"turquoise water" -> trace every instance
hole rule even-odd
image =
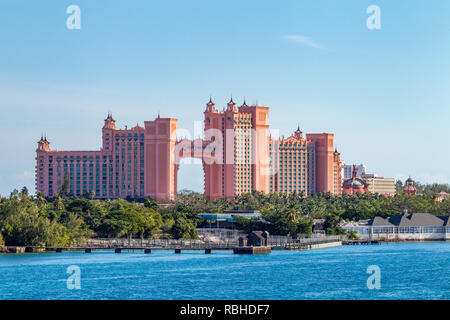
[[[151,255],[138,252],[124,252],[118,255],[110,251],[94,252],[90,254],[79,252],[8,255],[0,255],[0,299],[450,299],[450,242],[428,242],[424,243],[402,243],[362,246],[346,246],[308,251],[275,251],[268,255],[235,255],[229,251],[214,251],[211,255],[189,250],[178,255],[168,251],[154,251]],[[371,265],[378,265],[381,271],[381,289],[372,291],[367,288],[367,268]],[[81,273],[81,290],[71,290],[67,288],[67,268],[71,265],[79,266]]]

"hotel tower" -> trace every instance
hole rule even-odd
[[[102,131],[102,148],[97,151],[61,151],[51,150],[49,141],[43,137],[38,141],[36,173],[36,190],[49,197],[53,197],[62,191],[63,185],[67,184],[67,190],[70,195],[77,196],[91,195],[98,199],[119,198],[140,198],[149,197],[159,200],[175,199],[177,192],[177,172],[182,158],[197,158],[202,161],[204,173],[204,192],[208,199],[232,198],[237,195],[257,190],[266,193],[273,192],[313,194],[319,192],[342,193],[341,161],[340,155],[334,148],[334,135],[329,133],[311,134],[304,136],[299,127],[290,137],[274,138],[269,135],[269,108],[255,105],[249,106],[245,102],[238,108],[232,98],[224,109],[218,112],[211,98],[204,112],[204,134],[202,139],[190,140],[177,138],[177,119],[157,117],[154,121],[144,121],[144,127],[137,125],[131,128],[118,129],[111,114],[105,119]]]

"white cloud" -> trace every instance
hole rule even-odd
[[[318,49],[322,49],[323,48],[316,43],[309,37],[301,35],[283,35],[282,38],[289,41],[297,43],[300,43],[307,46]]]

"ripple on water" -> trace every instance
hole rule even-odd
[[[154,251],[151,255],[139,252],[124,252],[116,254],[110,250],[90,253],[78,252],[8,255],[0,255],[0,299],[450,299],[449,279],[450,275],[450,242],[429,242],[424,243],[396,243],[368,246],[346,246],[308,251],[275,251],[268,255],[235,255],[229,251],[215,251],[210,255],[195,251],[185,251],[177,256],[171,251]],[[79,265],[81,270],[81,290],[68,290],[66,283],[68,275],[65,271],[69,265]],[[367,290],[367,267],[374,264],[381,268],[381,290]]]

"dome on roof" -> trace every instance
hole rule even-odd
[[[349,186],[360,187],[365,185],[365,184],[361,179],[357,178],[355,179],[347,179],[344,183],[344,187],[351,187]]]
[[[368,190],[368,185],[363,179],[353,176],[353,178],[346,179],[343,184],[343,192],[352,195],[358,194],[359,193],[364,194],[368,194],[372,193]]]

